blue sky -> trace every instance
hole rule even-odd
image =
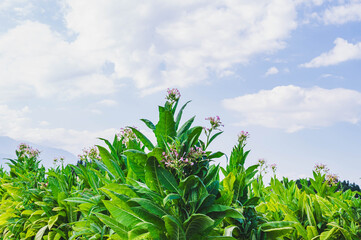
[[[263,0],[251,1],[229,0],[207,1],[203,0],[169,1],[154,0],[145,2],[108,0],[100,2],[93,0],[0,0],[0,135],[64,149],[76,154],[84,147],[99,143],[96,137],[111,137],[122,127],[134,125],[146,131],[139,118],[157,119],[157,104],[163,104],[166,88],[179,88],[182,94],[182,101],[192,100],[185,117],[197,116],[196,124],[206,125],[205,117],[219,115],[225,125],[224,132],[211,147],[229,153],[241,130],[250,132],[251,137],[247,146],[252,149],[248,164],[255,163],[260,158],[278,165],[277,175],[294,178],[310,176],[315,163],[324,163],[341,178],[360,183],[361,154],[359,145],[361,141],[361,0]]]

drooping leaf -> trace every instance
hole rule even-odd
[[[186,236],[182,226],[174,217],[170,215],[167,215],[163,217],[163,219],[165,223],[165,228],[166,228],[169,239],[176,240],[186,240]]]
[[[213,226],[214,222],[211,218],[203,214],[193,214],[184,222],[183,227],[185,230],[186,238],[189,239],[201,239],[205,231]]]
[[[154,124],[149,120],[145,119],[139,119],[144,122],[148,127],[149,128],[154,131],[156,128]]]
[[[148,148],[149,151],[152,151],[154,147],[154,145],[152,143],[145,135],[135,128],[131,127],[128,128],[132,129],[133,133],[137,136],[144,145],[144,146]]]

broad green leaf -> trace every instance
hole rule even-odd
[[[307,226],[306,231],[307,229],[307,233],[308,239],[311,239],[319,235],[316,227],[312,226]]]
[[[235,226],[229,226],[225,228],[224,231],[224,236],[227,236],[232,237],[233,235],[233,231],[238,230],[238,231],[240,230],[239,227]]]
[[[157,158],[157,159],[160,163],[164,157],[163,158],[163,154],[164,150],[162,148],[156,147],[154,148],[153,149],[153,150],[147,154],[148,158],[152,156]]]
[[[59,215],[55,215],[53,216],[52,216],[49,218],[48,225],[49,230],[51,230],[51,229],[58,219]]]
[[[203,210],[202,213],[206,214],[214,219],[217,218],[222,218],[226,217],[235,218],[244,218],[242,214],[237,210],[231,207],[223,205],[218,204],[214,204],[209,207]]]
[[[161,183],[166,189],[174,193],[179,193],[177,194],[181,195],[180,189],[178,188],[178,184],[176,180],[172,174],[165,169],[161,168],[157,168],[156,170]]]
[[[186,240],[186,236],[184,231],[181,225],[174,217],[170,215],[167,215],[163,217],[163,219],[165,223],[165,228],[166,228],[169,239],[176,240]]]
[[[219,158],[225,155],[223,152],[218,152],[220,151],[216,152],[208,156],[209,159]]]
[[[325,231],[320,234],[320,240],[325,240],[332,239],[333,234],[338,231],[336,230],[338,229],[337,227],[333,227],[331,230]]]
[[[149,120],[145,119],[139,119],[142,121],[147,125],[145,126],[149,126],[147,127],[154,131],[156,128],[154,124]]]
[[[139,196],[134,192],[135,191],[128,186],[129,185],[123,184],[112,183],[107,185],[99,189],[102,190],[108,190],[118,194],[122,194],[131,198],[135,198]]]
[[[125,209],[121,207],[118,205],[113,204],[112,201],[103,201],[103,202],[105,206],[113,217],[117,221],[122,225],[128,228],[132,228],[135,225],[140,222],[143,222],[143,220],[137,216],[134,212],[129,209]]]
[[[158,204],[153,201],[147,199],[141,198],[133,198],[128,201],[130,201],[138,203],[138,204],[151,213],[156,215],[160,217],[161,217],[168,214],[163,208],[158,205],[160,204]]]
[[[112,174],[118,178],[122,177],[124,181],[124,176],[121,176],[116,170],[114,166],[114,164],[112,160],[114,160],[112,155],[108,152],[108,150],[101,146],[97,145],[98,150],[99,148],[99,153],[102,160],[102,161]]]
[[[40,228],[35,237],[34,240],[42,240],[43,236],[45,232],[48,227],[47,225],[45,226],[41,228]]]
[[[155,133],[157,140],[159,146],[164,149],[165,147],[165,142],[169,142],[170,138],[174,138],[176,136],[175,123],[173,118],[173,114],[169,110],[165,110],[165,108],[159,106],[159,121],[157,125],[156,126]]]
[[[147,160],[147,155],[143,152],[136,150],[132,149],[124,152],[124,153],[127,157],[128,163],[128,168],[130,167],[132,170],[137,176],[139,178],[143,181],[145,181],[145,175],[144,170]]]
[[[179,194],[171,193],[167,195],[163,200],[163,205],[165,205],[169,202],[176,199],[180,199],[181,198]]]
[[[121,239],[128,239],[128,229],[124,226],[114,219],[106,215],[99,213],[95,213],[95,214],[103,223],[109,227],[121,237]]]
[[[186,238],[189,239],[200,239],[206,230],[212,227],[214,223],[214,220],[213,220],[209,217],[203,214],[193,214],[184,222],[183,227],[185,230]]]
[[[145,167],[145,182],[150,189],[162,195],[164,194],[160,180],[158,176],[158,173],[157,168],[160,168],[158,160],[154,157],[149,157],[147,161],[147,163]]]
[[[195,145],[198,141],[199,137],[201,134],[203,130],[203,127],[197,126],[198,127],[193,127],[193,128],[189,130],[188,138],[189,146],[191,147]]]

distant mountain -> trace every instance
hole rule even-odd
[[[65,150],[41,145],[32,143],[27,141],[18,141],[6,136],[0,136],[0,165],[6,168],[6,162],[7,162],[6,158],[12,159],[16,157],[15,151],[18,147],[20,143],[25,143],[36,149],[40,150],[40,157],[41,162],[46,168],[54,166],[53,161],[54,158],[64,157],[64,163],[67,164],[71,163],[73,164],[77,162],[77,157],[73,154]]]

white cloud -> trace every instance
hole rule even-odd
[[[206,81],[208,75],[216,73],[220,77],[227,76],[234,71],[235,65],[247,63],[256,54],[269,54],[285,47],[285,40],[296,26],[296,2],[289,0],[259,0],[255,2],[230,0],[223,0],[212,2],[203,0],[166,2],[158,0],[143,2],[110,0],[102,3],[98,1],[66,0],[63,8],[65,28],[72,37],[72,42],[52,29],[58,29],[32,20],[20,21],[16,27],[0,35],[0,96],[0,101],[17,97],[56,97],[66,99],[88,95],[112,93],[120,87],[123,79],[133,79],[136,87],[146,93],[157,91],[169,86],[184,87]],[[12,1],[5,1],[2,9],[9,9]],[[106,64],[111,65],[111,71],[103,72]],[[35,8],[39,9],[35,1],[31,1]],[[20,4],[24,0],[16,0]]]
[[[269,68],[265,74],[265,76],[273,75],[278,73],[279,71],[276,67],[273,67]]]
[[[344,79],[344,77],[342,76],[332,74],[328,73],[324,74],[323,75],[322,73],[321,78],[327,78],[340,79]]]
[[[100,101],[97,103],[97,104],[105,106],[113,106],[117,105],[117,101],[110,99],[104,99]]]
[[[334,42],[335,46],[329,52],[323,53],[319,56],[314,58],[310,62],[303,64],[299,65],[302,67],[311,68],[315,68],[317,67],[334,65],[350,60],[359,59],[361,59],[361,42],[354,44],[348,42],[348,41],[341,38],[337,38]]]
[[[27,107],[22,108],[24,109],[15,110],[10,108],[6,105],[2,104],[0,104],[0,136],[3,135],[7,135],[4,133],[10,129],[14,129],[16,132],[20,127],[20,126],[25,124],[26,123],[28,119],[25,115],[29,112],[29,108]]]
[[[79,130],[60,128],[46,128],[48,122],[44,121],[40,122],[41,128],[29,126],[30,118],[26,115],[30,112],[27,106],[18,110],[9,108],[7,105],[0,105],[0,136],[8,136],[17,140],[29,141],[35,143],[65,149],[75,154],[79,153],[83,147],[94,145],[98,137],[102,137],[112,139],[117,129],[108,129],[92,131],[84,130]]]
[[[343,24],[348,22],[361,21],[361,1],[359,0],[354,0],[343,5],[333,6],[324,11],[320,18],[322,19],[325,24]]]
[[[0,79],[0,100],[10,99],[18,97],[56,97],[68,99],[80,96],[96,94],[108,94],[114,92],[117,86],[113,79],[102,74],[100,69],[105,60],[92,55],[88,56],[87,52],[77,48],[74,44],[64,41],[60,35],[50,29],[47,25],[36,22],[26,21],[4,34],[0,36]]]
[[[119,78],[129,78],[134,80],[137,87],[145,92],[150,92],[162,89],[166,86],[173,86],[184,87],[204,81],[210,72],[223,76],[227,74],[235,64],[245,63],[256,54],[271,53],[286,46],[284,41],[296,26],[295,2],[287,0],[260,0],[255,2],[245,1],[221,1],[211,2],[202,0],[190,1],[173,1],[167,2],[156,0],[140,3],[135,1],[131,2],[110,1],[100,4],[96,0],[87,1],[73,0],[68,2],[68,10],[65,18],[68,28],[78,35],[74,44],[79,48],[105,56],[114,64],[115,75]]]
[[[338,122],[347,122],[355,124],[359,122],[361,117],[361,93],[353,90],[339,88],[333,89],[324,89],[319,87],[307,88],[303,88],[296,86],[290,85],[288,86],[280,86],[276,87],[271,90],[262,90],[254,94],[249,94],[230,99],[223,100],[223,106],[228,109],[239,113],[243,121],[239,124],[250,125],[258,125],[266,127],[283,129],[288,132],[292,132],[307,128],[316,128],[330,126]]]

